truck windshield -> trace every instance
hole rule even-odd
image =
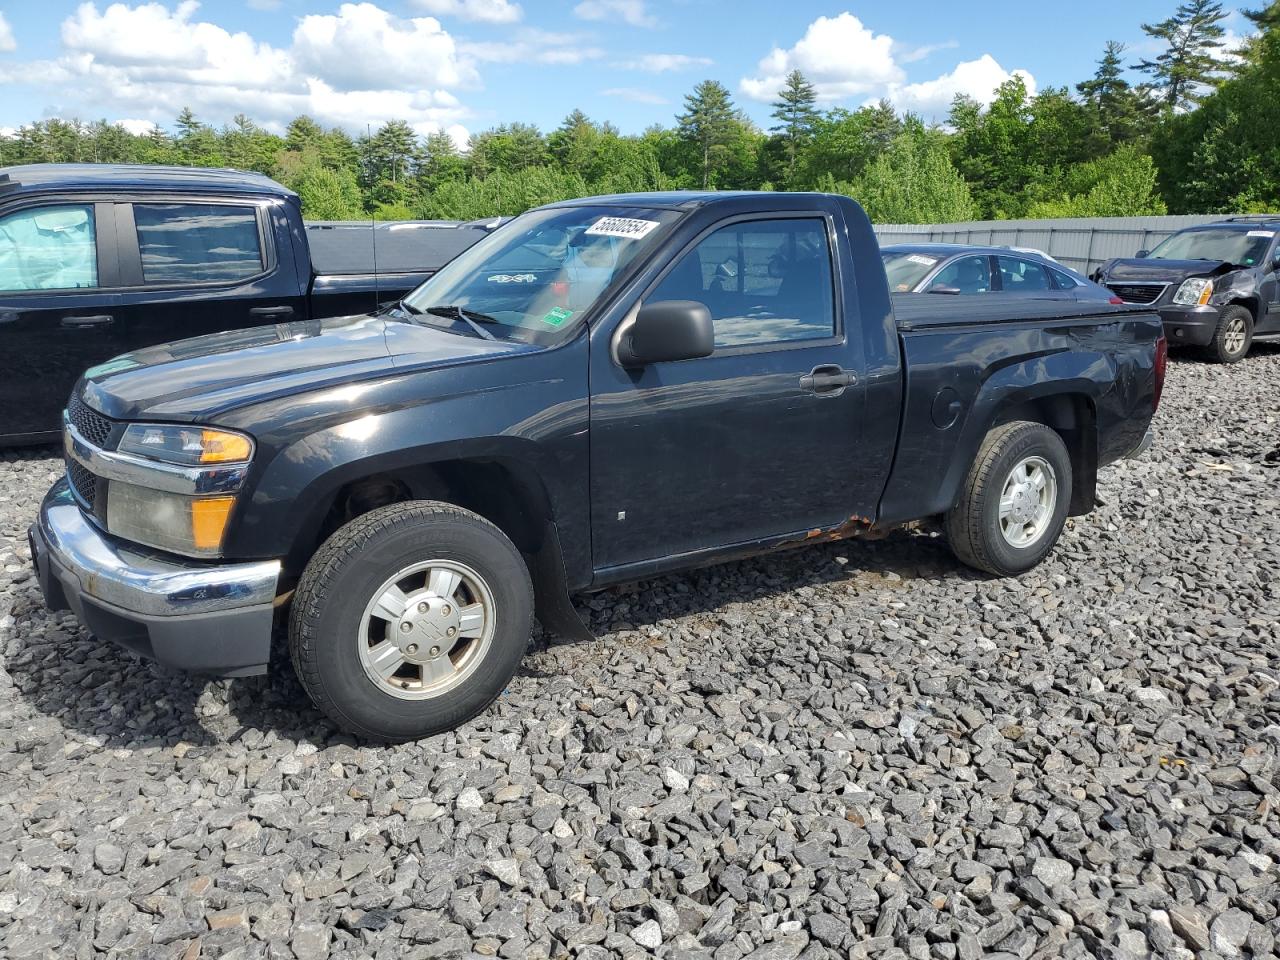
[[[913,292],[923,280],[940,262],[940,258],[916,252],[885,250],[882,253],[890,290],[894,292]]]
[[[402,301],[408,309],[427,323],[464,323],[462,316],[480,324],[495,336],[531,342],[547,342],[557,339],[579,319],[642,253],[646,252],[680,215],[680,211],[602,205],[536,210],[514,219],[449,263]]]
[[[1153,250],[1149,256],[1155,259],[1220,261],[1246,266],[1253,266],[1262,260],[1276,232],[1268,230],[1213,229],[1182,231],[1167,239]]]

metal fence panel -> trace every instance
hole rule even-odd
[[[876,225],[875,230],[881,244],[901,243],[944,242],[1000,246],[1027,247],[1040,250],[1082,273],[1089,274],[1105,261],[1118,257],[1133,257],[1139,250],[1151,249],[1169,236],[1185,227],[1215,222],[1225,218],[1220,215],[1208,216],[1164,216],[1117,218],[988,221],[933,225]]]

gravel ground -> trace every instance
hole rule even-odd
[[[1234,369],[1175,361],[1152,453],[1106,471],[1097,513],[1073,522],[1052,559],[1020,581],[990,581],[960,567],[930,534],[820,547],[655,581],[583,599],[600,641],[538,649],[496,707],[458,733],[399,748],[366,747],[331,732],[285,669],[266,679],[214,683],[164,672],[89,638],[72,619],[42,609],[23,534],[45,488],[62,471],[49,449],[0,457],[0,956],[19,957],[503,957],[925,958],[1274,956],[1280,924],[1280,350],[1265,348]]]

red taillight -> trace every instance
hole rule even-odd
[[[1168,341],[1162,333],[1156,343],[1156,351],[1154,365],[1154,388],[1153,411],[1159,408],[1166,377],[1168,357]]]
[[[1109,304],[1114,305],[1125,305],[1126,301],[1117,296],[1111,296],[1109,299]]]

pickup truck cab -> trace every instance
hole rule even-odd
[[[486,232],[453,223],[355,224],[304,224],[298,196],[263,175],[230,170],[103,164],[43,164],[0,169],[0,445],[56,440],[66,396],[82,370],[113,356],[151,344],[225,330],[369,311],[402,296]]]
[[[362,735],[401,741],[452,728],[486,707],[508,682],[525,651],[533,615],[554,632],[586,635],[568,594],[784,547],[870,534],[929,517],[942,517],[953,549],[963,562],[998,575],[1015,575],[1037,564],[1054,545],[1068,515],[1091,511],[1098,468],[1145,449],[1165,370],[1160,321],[1152,312],[1094,304],[923,297],[894,309],[871,223],[852,199],[822,194],[666,193],[587,198],[538,208],[499,228],[398,303],[374,315],[282,324],[140,350],[85,374],[65,414],[66,477],[52,488],[31,531],[32,552],[48,604],[73,610],[91,631],[177,667],[229,675],[261,673],[269,663],[273,621],[287,619],[292,662],[309,694],[340,726]]]
[[[1280,340],[1280,216],[1245,216],[1179,230],[1151,251],[1140,251],[1136,258],[1111,260],[1101,266],[1094,276],[1125,302],[1156,308],[1162,317],[1170,345],[1197,347],[1208,360],[1223,363],[1237,363],[1247,356],[1254,340]]]

